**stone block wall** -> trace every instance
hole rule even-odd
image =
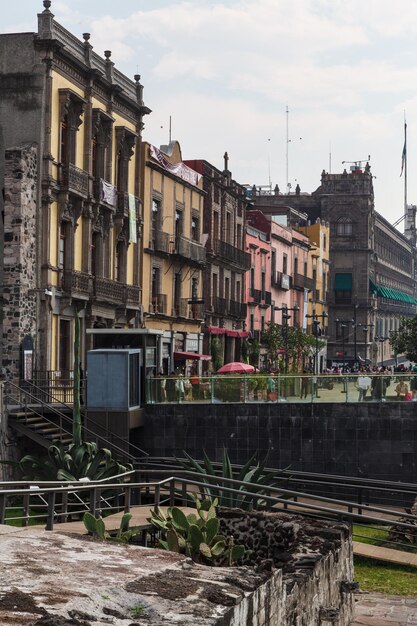
[[[36,340],[36,265],[36,211],[37,175],[37,149],[34,144],[6,150],[4,173],[4,269],[2,346],[3,352],[3,373],[8,379],[16,381],[20,374],[20,347],[24,336],[30,336]]]
[[[243,564],[255,566],[259,570],[278,568],[282,573],[282,586],[279,593],[283,615],[277,624],[287,624],[293,626],[307,626],[333,620],[337,625],[348,624],[353,612],[353,599],[352,592],[353,570],[352,547],[349,528],[343,525],[286,514],[267,512],[249,512],[225,509],[220,511],[221,533],[233,536],[236,543],[242,543],[253,550],[253,554],[245,558]]]
[[[211,460],[222,461],[224,446],[228,449],[232,462],[243,464],[257,451],[261,457],[269,452],[268,465],[301,471],[414,483],[417,469],[417,423],[415,403],[389,402],[385,403],[317,404],[283,404],[261,403],[257,404],[169,405],[150,405],[146,407],[144,427],[132,432],[132,441],[153,456],[178,457],[186,450],[193,458],[201,458],[204,449]]]

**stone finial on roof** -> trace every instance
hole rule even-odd
[[[104,51],[104,55],[106,59],[106,60],[110,60],[110,59],[112,52],[110,50],[106,50]]]
[[[274,193],[275,195],[279,195],[280,192],[278,184],[276,184],[274,189]]]
[[[51,0],[43,0],[44,12],[49,12],[49,10],[51,6]]]
[[[85,43],[87,43],[89,41],[90,37],[90,33],[83,33],[83,38]]]
[[[228,171],[228,163],[229,159],[227,151],[224,154],[224,171]]]

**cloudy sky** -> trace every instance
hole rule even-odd
[[[229,166],[235,179],[242,184],[278,185],[283,192],[287,183],[286,132],[288,120],[288,180],[293,190],[298,181],[302,191],[313,191],[319,185],[321,170],[343,172],[342,162],[371,159],[377,210],[393,223],[403,213],[404,183],[400,177],[404,132],[404,111],[408,126],[408,201],[417,204],[417,181],[413,173],[417,166],[417,2],[413,0],[131,0],[53,0],[51,10],[65,27],[81,38],[83,32],[90,32],[93,49],[100,54],[109,49],[118,68],[131,77],[137,72],[142,75],[146,103],[153,111],[146,121],[144,138],[156,145],[168,142],[170,115],[172,120],[172,138],[180,141],[184,158],[204,158],[222,169],[224,151],[229,153]],[[43,10],[41,0],[17,0],[2,3],[1,30],[9,32],[36,30],[36,12]]]

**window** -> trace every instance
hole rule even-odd
[[[336,273],[335,276],[334,288],[335,296],[335,304],[347,304],[351,303],[352,299],[352,273]]]
[[[255,268],[253,267],[251,267],[250,272],[250,288],[253,289],[255,288]]]
[[[76,154],[76,146],[77,132],[82,122],[82,117],[85,107],[87,101],[76,93],[70,89],[59,89],[59,117],[60,121],[59,134],[59,160],[62,165],[66,166],[71,164],[75,164]]]
[[[237,226],[236,243],[236,245],[238,248],[242,248],[242,227],[239,223]]]
[[[175,272],[174,277],[174,305],[175,315],[179,316],[180,314],[180,304],[182,287],[181,280],[181,272]]]
[[[336,232],[337,236],[351,236],[353,232],[352,223],[352,221],[348,218],[343,217],[338,220],[336,224]]]
[[[262,271],[261,274],[261,287],[262,297],[265,297],[266,279],[265,271]]]
[[[225,298],[226,302],[229,302],[230,298],[230,280],[229,278],[225,278],[225,286],[224,284],[225,290]]]
[[[125,127],[116,127],[116,184],[118,192],[128,192],[129,162],[133,154],[136,143],[137,134]]]
[[[327,243],[327,239],[326,234],[323,234],[323,250],[326,251]]]
[[[110,165],[108,157],[112,133],[113,120],[106,112],[98,108],[94,108],[92,114],[92,126],[93,130],[92,145],[92,170],[93,176],[97,179],[109,179],[109,170]]]
[[[284,274],[288,274],[288,258],[287,254],[283,254],[283,270],[282,270]]]
[[[199,242],[200,240],[199,227],[199,220],[197,217],[193,216],[191,222],[191,239],[194,241]]]
[[[294,260],[294,275],[298,274],[298,257],[295,257]]]
[[[230,212],[226,212],[226,227],[225,240],[227,243],[231,243],[232,237],[232,226],[231,228],[232,223],[231,218],[231,214]]]
[[[253,333],[254,329],[254,315],[252,312],[250,315],[250,332]]]
[[[263,313],[261,316],[261,332],[263,333],[265,330],[265,318]]]
[[[161,220],[161,201],[156,199],[152,199],[152,205],[151,212],[152,210],[151,221],[151,236],[150,247],[155,250],[156,246],[156,240],[159,227]]]
[[[176,209],[175,214],[175,239],[177,240],[183,233],[183,212],[180,210]]]
[[[308,274],[308,262],[306,261],[304,261],[304,276],[307,276]]]
[[[100,265],[100,237],[99,233],[95,232],[92,236],[91,251],[91,272],[93,276],[102,276]]]
[[[69,378],[69,371],[71,368],[71,324],[70,320],[66,320],[61,318],[59,322],[59,355],[58,366],[61,373],[62,378]]]

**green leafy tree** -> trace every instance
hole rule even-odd
[[[269,322],[263,336],[263,343],[267,350],[267,357],[270,367],[279,367],[280,371],[285,371],[285,364],[286,360],[285,355],[279,354],[288,349],[287,359],[289,372],[296,372],[301,370],[307,358],[313,354],[317,347],[319,349],[324,346],[324,342],[311,335],[305,333],[301,327],[283,326]]]
[[[391,336],[390,343],[395,354],[404,354],[410,361],[417,362],[417,315],[412,318],[403,318],[401,319],[399,328],[397,332]]]
[[[215,373],[223,365],[223,361],[221,347],[221,340],[217,337],[212,337],[210,345],[213,367]]]

